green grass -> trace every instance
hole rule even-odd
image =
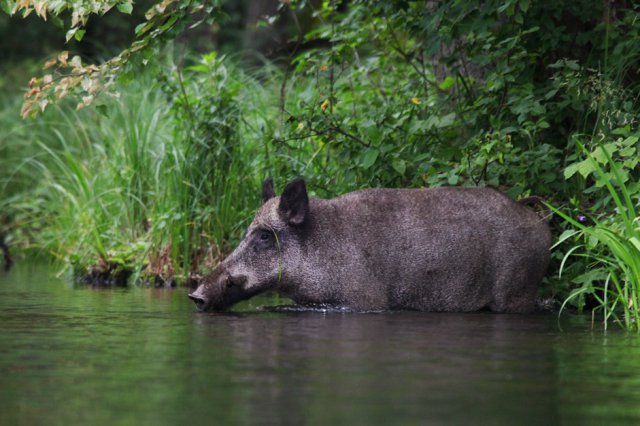
[[[190,274],[209,268],[240,234],[239,220],[249,217],[258,197],[257,174],[251,167],[250,143],[233,147],[233,155],[199,145],[202,141],[188,135],[177,126],[174,111],[158,86],[144,78],[125,87],[119,99],[104,99],[104,106],[77,111],[69,104],[56,105],[35,121],[21,121],[18,116],[21,95],[5,93],[0,114],[0,123],[10,130],[2,136],[0,164],[0,209],[12,219],[12,227],[8,230],[16,244],[47,253],[84,275],[92,265],[104,269],[129,268],[138,273],[159,275],[168,281],[186,279]]]
[[[575,236],[589,238],[595,242],[594,247],[585,251],[585,244],[576,245],[568,251],[562,262],[559,273],[562,274],[563,266],[570,256],[576,254],[589,258],[592,262],[590,269],[594,271],[601,270],[605,278],[601,285],[583,287],[574,290],[562,305],[561,312],[570,300],[584,293],[589,293],[598,303],[597,311],[601,311],[605,330],[611,320],[629,330],[640,331],[640,224],[632,194],[624,183],[620,168],[602,144],[600,149],[615,180],[611,180],[603,168],[589,152],[587,156],[598,177],[605,185],[615,205],[615,215],[604,220],[593,219],[594,226],[586,226],[558,209],[553,210],[577,230],[565,232],[554,247]]]
[[[36,213],[45,217],[41,230],[28,243],[46,251],[63,261],[85,266],[100,262],[109,262],[126,246],[133,248],[128,255],[134,256],[137,245],[145,240],[143,224],[148,212],[151,197],[159,189],[154,168],[171,137],[171,120],[167,118],[167,109],[153,92],[140,87],[120,99],[108,102],[104,109],[106,117],[93,110],[76,111],[69,105],[60,105],[37,121],[26,123],[20,134],[8,139],[7,146],[22,160],[16,172],[24,176],[24,181],[11,197],[4,200],[4,209],[25,220],[17,222],[17,232],[35,227]],[[7,168],[11,167],[11,158],[7,158]],[[43,211],[35,211],[33,206],[40,206]]]

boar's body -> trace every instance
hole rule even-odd
[[[265,201],[241,244],[204,282],[191,296],[201,308],[225,309],[237,301],[269,289],[275,289],[300,304],[327,304],[361,310],[407,309],[412,310],[462,312],[487,308],[497,312],[528,312],[534,309],[537,288],[545,273],[549,257],[550,235],[547,223],[534,212],[489,188],[371,189],[352,193],[331,200],[307,199],[303,181],[295,181],[289,185],[281,197],[274,197],[267,182]],[[274,249],[266,257],[260,255],[268,251],[265,230],[273,233]]]
[[[366,310],[377,309],[413,309],[425,311],[472,311],[487,307],[496,311],[530,311],[533,307],[537,288],[546,270],[550,238],[546,224],[535,213],[492,190],[479,188],[436,188],[415,190],[374,189],[353,193],[331,200],[310,200],[310,222],[300,233],[301,244],[291,271],[286,260],[286,274],[292,278],[281,285],[280,291],[299,303],[326,303]]]

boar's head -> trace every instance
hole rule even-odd
[[[295,180],[288,184],[280,197],[276,197],[272,180],[268,179],[263,183],[262,196],[262,205],[239,245],[214,271],[204,278],[199,287],[189,296],[195,303],[199,311],[213,310],[217,311],[226,310],[239,301],[247,299],[259,293],[275,288],[283,279],[283,267],[288,258],[299,252],[299,237],[308,219],[309,201],[305,184],[302,179]]]

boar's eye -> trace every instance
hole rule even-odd
[[[272,236],[272,232],[267,230],[262,230],[260,231],[260,235],[259,237],[261,241],[265,241],[270,239]]]
[[[274,240],[274,234],[272,230],[266,229],[260,229],[256,234],[255,238],[254,249],[256,251],[263,249],[269,248],[269,247],[273,246]]]

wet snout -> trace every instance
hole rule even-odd
[[[208,308],[209,302],[205,295],[201,293],[201,288],[198,288],[197,290],[192,293],[191,292],[188,296],[195,304],[198,310],[198,311],[202,312],[206,310]]]
[[[237,302],[245,299],[251,295],[242,288],[247,279],[246,275],[231,275],[224,267],[219,267],[204,278],[202,282],[198,288],[188,296],[195,304],[199,312],[208,311],[225,311]]]

